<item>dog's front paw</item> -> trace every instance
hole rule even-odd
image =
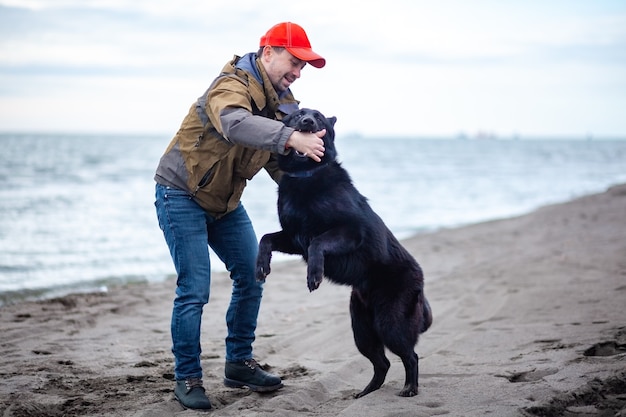
[[[266,277],[270,274],[271,270],[270,265],[271,256],[262,258],[260,255],[257,259],[256,270],[256,280],[259,282],[264,282]]]
[[[269,275],[269,271],[266,272],[263,268],[257,268],[256,274],[256,278],[257,282],[265,282],[267,274],[268,275]]]
[[[307,275],[307,285],[310,292],[316,290],[320,285],[322,281],[324,273],[324,261],[322,256],[314,256],[318,254],[314,252],[309,258],[308,262]]]
[[[307,285],[310,292],[314,291],[314,290],[318,289],[322,281],[322,275],[316,276],[309,275],[307,278]]]

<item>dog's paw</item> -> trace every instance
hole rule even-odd
[[[324,261],[323,256],[315,256],[319,253],[313,252],[311,255],[311,252],[307,264],[307,285],[310,292],[314,291],[319,287],[323,279],[324,273]]]
[[[259,282],[264,282],[266,277],[270,274],[271,270],[270,265],[271,257],[264,257],[260,256],[257,258],[256,269],[256,280]]]
[[[398,396],[405,397],[410,397],[418,395],[418,388],[415,386],[405,386],[398,394]]]
[[[267,277],[272,271],[269,260],[266,262],[264,262],[260,259],[257,260],[256,269],[256,280],[259,282],[265,282],[265,277]]]
[[[311,292],[319,288],[320,285],[322,281],[322,276],[308,276],[307,279],[307,283],[309,291]]]
[[[259,282],[265,282],[266,277],[270,274],[271,270],[269,266],[265,267],[257,265],[256,276],[256,280]]]

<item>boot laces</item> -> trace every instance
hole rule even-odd
[[[192,378],[185,380],[185,384],[188,391],[189,391],[196,387],[204,389],[203,386],[203,382],[201,378]]]
[[[250,368],[250,369],[254,370],[259,366],[255,359],[253,357],[252,359],[246,360],[244,360],[244,364]]]

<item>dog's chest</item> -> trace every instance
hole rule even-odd
[[[304,199],[280,198],[278,209],[279,220],[283,229],[293,233],[306,233],[310,234],[323,226],[326,222],[325,217],[318,204],[314,201],[308,201]]]
[[[290,188],[289,192],[283,191],[279,192],[278,209],[279,220],[283,231],[301,246],[306,247],[312,238],[334,227],[334,218],[332,213],[329,213],[328,206],[328,199],[324,196],[310,191],[312,190],[301,189],[296,193],[292,193]]]
[[[290,219],[294,218],[298,219],[311,218],[319,215],[320,207],[328,197],[328,188],[321,184],[319,180],[312,178],[310,179],[297,179],[283,180],[279,186],[278,199],[278,213],[280,218]]]

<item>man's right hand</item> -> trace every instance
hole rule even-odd
[[[321,138],[325,136],[326,132],[326,128],[322,130],[314,133],[295,131],[291,134],[286,143],[286,147],[293,149],[317,162],[320,162],[325,150],[323,141]]]

